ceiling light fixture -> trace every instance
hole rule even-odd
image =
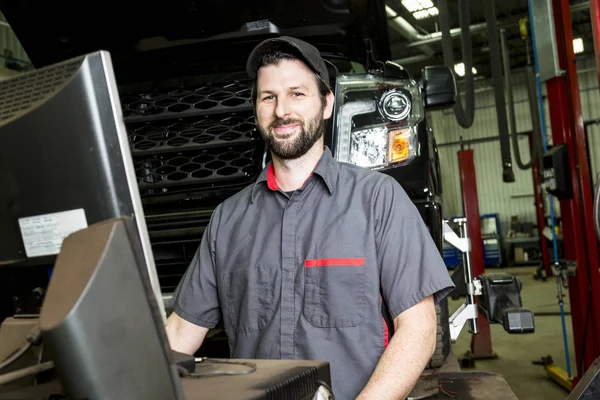
[[[464,63],[458,63],[454,65],[454,69],[457,75],[461,77],[463,77],[465,74],[465,67]],[[474,75],[477,74],[477,71],[475,67],[472,67],[472,72]]]
[[[427,18],[432,17],[439,15],[439,11],[437,7],[436,8],[431,0],[401,0],[403,6],[412,14],[415,19],[420,20]]]

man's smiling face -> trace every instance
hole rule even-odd
[[[301,61],[283,59],[279,63],[261,67],[257,74],[257,90],[256,109],[257,125],[265,141],[273,153],[281,159],[296,159],[306,154],[323,135],[325,128],[325,120],[331,117],[333,105],[333,95],[328,95],[324,103],[321,97],[315,73]]]

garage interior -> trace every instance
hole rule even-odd
[[[378,38],[384,54],[420,82],[429,66],[445,66],[454,76],[458,95],[454,106],[425,112],[425,119],[434,136],[442,189],[443,244],[439,250],[457,287],[448,299],[448,316],[441,322],[453,326],[444,338],[450,342],[442,364],[427,370],[409,398],[506,399],[600,399],[600,284],[598,198],[596,192],[600,179],[600,3],[593,0],[556,0],[450,1],[444,0],[318,1],[307,3],[330,3],[345,10],[370,6],[386,18],[375,22],[386,34]],[[42,12],[58,15],[45,6],[28,16],[24,2],[0,1],[0,86],[49,65],[104,49],[104,44],[113,43],[116,55],[130,43],[120,43],[100,12],[90,25],[107,30],[94,32],[88,43],[68,37],[82,26],[73,27],[65,16],[52,21],[53,28],[39,19]],[[4,257],[16,242],[6,239],[10,246],[0,247],[0,363],[16,358],[0,372],[0,380],[12,372],[13,378],[0,388],[0,399],[49,398],[40,393],[33,397],[19,397],[18,391],[44,381],[53,370],[29,371],[14,379],[14,374],[41,363],[40,338],[15,357],[42,309],[50,275],[35,262],[14,267]],[[183,242],[179,236],[168,236],[167,230],[185,230],[188,236],[203,232],[190,224],[206,224],[216,204],[178,210],[170,202],[168,212],[150,195],[158,193],[150,180],[141,179],[139,188],[156,259],[156,272],[162,292],[160,306],[168,311],[170,297],[200,241]],[[158,100],[136,97],[140,85],[127,71],[116,76],[132,81],[118,87],[137,174],[138,160],[155,146],[142,124],[145,110],[161,106]],[[202,356],[220,357],[225,346],[222,330],[216,329],[202,348]],[[170,64],[167,51],[154,68],[138,69],[147,83]],[[190,1],[177,10],[179,19],[190,23],[203,4]],[[58,43],[36,45],[34,24],[41,24]],[[215,155],[204,164],[224,162],[217,170],[237,177],[233,162]],[[4,146],[3,121],[13,117],[0,92],[0,146]],[[14,207],[0,195],[0,204],[11,211],[0,215],[0,224],[13,224]],[[255,128],[251,114],[240,114],[239,129],[249,132]],[[170,224],[166,217],[185,211],[191,222]],[[166,244],[178,243],[184,256],[168,258],[173,251]],[[253,149],[241,154],[232,151],[231,160],[251,159]],[[217,100],[237,107],[241,94]],[[212,100],[200,99],[191,107],[205,111]],[[179,155],[172,159],[173,170],[196,164],[185,161],[176,166]],[[68,9],[68,2],[55,2],[57,10]],[[162,45],[142,41],[137,48]],[[247,86],[240,85],[236,93],[250,93]],[[135,14],[128,9],[117,22]],[[136,67],[143,67],[148,60],[135,60]],[[193,29],[184,32],[193,43]],[[0,151],[0,180],[4,160]],[[187,171],[198,175],[207,168]],[[163,103],[172,112],[175,103]],[[192,68],[203,68],[199,61]]]

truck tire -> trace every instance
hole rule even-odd
[[[428,364],[427,369],[440,368],[445,362],[450,350],[449,314],[448,305],[448,299],[446,297],[436,305],[437,322],[436,349]]]

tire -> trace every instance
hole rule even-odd
[[[445,362],[450,350],[449,314],[448,305],[448,299],[444,298],[436,307],[437,321],[436,349],[427,366],[427,369],[440,368]]]

